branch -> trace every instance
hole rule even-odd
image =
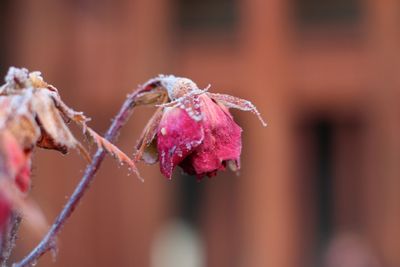
[[[39,244],[23,259],[19,262],[14,264],[13,267],[31,266],[36,263],[39,258],[47,252],[55,249],[55,243],[56,237],[64,225],[67,220],[71,215],[90,186],[107,152],[101,147],[99,147],[90,165],[86,169],[84,174],[81,180],[65,206],[54,222],[49,231]],[[141,91],[139,88],[138,90],[128,96],[119,112],[114,119],[104,138],[111,142],[116,138],[121,128],[127,121],[132,113],[136,98]]]
[[[18,230],[21,220],[21,219],[20,215],[15,212],[13,212],[10,217],[8,223],[1,239],[0,265],[1,267],[5,267],[13,249],[14,248]]]

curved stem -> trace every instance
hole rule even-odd
[[[7,261],[9,260],[11,253],[15,245],[15,243],[17,236],[18,229],[21,221],[21,219],[20,215],[15,212],[13,212],[10,217],[9,220],[8,224],[2,234],[1,239],[0,263],[0,267],[4,267],[7,265]]]
[[[38,259],[48,251],[54,249],[55,249],[55,243],[56,237],[77,206],[92,182],[105,156],[106,151],[99,147],[92,161],[85,171],[84,175],[66,204],[54,222],[49,231],[39,244],[23,259],[19,262],[13,264],[13,267],[17,267],[30,266],[36,263]],[[128,96],[119,112],[114,119],[104,138],[111,142],[116,138],[121,128],[127,121],[132,113],[136,97],[139,94],[140,90],[138,90]]]

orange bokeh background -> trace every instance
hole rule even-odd
[[[138,165],[146,183],[127,175],[128,170],[108,158],[97,176],[90,190],[61,233],[56,261],[49,254],[39,261],[39,266],[138,266],[281,267],[323,266],[332,267],[391,267],[400,266],[400,123],[398,102],[400,98],[400,52],[400,2],[396,0],[206,0],[63,0],[3,0],[0,5],[0,56],[2,74],[11,65],[42,71],[45,80],[57,87],[68,105],[92,118],[90,126],[103,134],[127,94],[148,79],[161,73],[189,77],[201,87],[211,84],[211,91],[231,94],[250,100],[257,106],[269,125],[264,129],[252,114],[233,110],[236,120],[244,128],[241,176],[226,172],[200,182],[177,171],[171,182],[162,177],[157,166]],[[80,179],[86,162],[74,152],[64,156],[54,151],[37,150],[34,159],[32,196],[39,204],[51,223]],[[131,155],[141,130],[153,112],[152,108],[138,108],[118,138],[117,145]],[[13,259],[21,259],[40,239],[23,226]]]

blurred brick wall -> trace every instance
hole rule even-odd
[[[324,246],[329,247],[336,237],[348,232],[356,235],[370,248],[369,255],[389,267],[400,266],[400,234],[398,226],[400,222],[399,115],[399,34],[398,27],[400,4],[397,0],[374,0],[356,1],[360,13],[355,22],[334,24],[322,22],[309,26],[299,26],[296,10],[298,5],[316,5],[315,1],[297,0],[235,1],[238,19],[231,28],[189,28],[176,25],[180,1],[172,2],[165,0],[136,1],[121,0],[83,1],[18,0],[10,2],[8,23],[4,28],[7,53],[6,62],[42,71],[46,80],[58,87],[65,101],[77,110],[82,110],[94,120],[90,125],[100,132],[105,130],[126,94],[138,84],[160,73],[173,73],[191,78],[204,88],[210,82],[212,90],[233,94],[253,101],[270,124],[265,130],[252,115],[233,111],[245,130],[241,177],[228,173],[204,182],[204,193],[198,213],[200,217],[200,231],[206,242],[207,266],[274,266],[285,267],[310,266],[317,254],[324,258],[324,247],[318,247],[318,187],[315,181],[307,179],[315,170],[312,146],[316,144],[314,139],[301,138],[304,133],[297,125],[322,117],[331,119],[334,131],[332,161],[332,230]],[[171,182],[162,178],[156,167],[140,167],[146,182],[142,184],[109,159],[98,175],[90,191],[61,234],[56,266],[149,266],[151,243],[159,227],[176,213],[175,199],[179,191],[180,176]],[[72,152],[67,158],[50,151],[38,151],[35,157],[33,194],[51,220],[55,217],[81,175],[85,162]],[[122,131],[118,144],[127,152],[133,151],[135,140],[152,110],[136,110],[130,124]],[[20,257],[39,240],[27,233],[21,236],[16,257]],[[363,125],[356,131],[339,126],[350,119],[350,124]],[[40,266],[52,266],[51,258],[47,257]]]

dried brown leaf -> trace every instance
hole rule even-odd
[[[106,151],[112,156],[114,157],[121,163],[127,164],[131,170],[132,171],[137,175],[139,179],[143,181],[143,179],[140,175],[138,170],[134,162],[123,152],[117,147],[98,134],[93,130],[91,128],[87,127],[86,132],[93,140],[97,145],[97,146],[101,147]]]
[[[163,107],[159,107],[155,113],[149,121],[144,129],[140,138],[137,145],[137,150],[134,157],[135,161],[145,160],[144,161],[149,164],[155,164],[157,160],[157,151],[151,145],[154,139],[157,132],[158,126],[161,120],[163,113]]]
[[[37,124],[31,114],[26,114],[14,117],[7,122],[7,128],[12,134],[16,139],[23,149],[28,149],[28,150],[32,149],[36,141],[41,136],[40,130],[37,126]]]
[[[249,111],[256,115],[264,127],[266,127],[267,123],[265,122],[261,116],[261,115],[257,109],[250,101],[236,97],[229,95],[226,94],[212,93],[207,92],[208,97],[209,96],[214,100],[220,103],[226,107],[229,108],[233,108],[238,109],[244,111]]]
[[[52,97],[53,100],[57,109],[68,119],[73,121],[83,127],[85,132],[86,122],[90,121],[90,118],[88,118],[82,113],[84,112],[79,112],[75,111],[69,107],[63,102],[58,94],[53,94]]]
[[[77,141],[72,134],[64,122],[61,116],[52,99],[46,91],[36,91],[32,100],[32,109],[36,114],[40,123],[43,128],[54,141],[56,143],[60,145],[66,146],[68,148],[74,148],[77,143]]]
[[[167,98],[168,98],[167,92],[162,88],[155,88],[150,91],[141,93],[136,97],[135,104],[138,105],[155,105],[165,103]]]
[[[6,77],[6,84],[0,88],[0,130],[5,129],[10,130],[22,146],[26,149],[31,149],[35,145],[42,148],[58,150],[63,153],[67,153],[70,148],[75,148],[89,161],[91,160],[90,155],[80,142],[78,142],[70,130],[66,123],[72,121],[78,124],[83,130],[83,132],[88,132],[98,146],[102,147],[122,162],[127,164],[131,167],[133,171],[138,172],[133,162],[121,151],[92,130],[88,131],[86,124],[90,119],[85,116],[82,112],[77,112],[70,108],[62,101],[57,89],[43,80],[39,72],[33,72],[29,73],[27,69],[20,69],[11,67]],[[143,96],[143,101],[157,101],[158,98],[167,96],[163,93],[154,91],[151,96]]]
[[[55,141],[41,126],[41,133],[42,133],[39,139],[37,139],[36,145],[41,148],[48,149],[56,150],[64,154],[68,153],[68,148],[66,145],[62,145],[56,142]]]

